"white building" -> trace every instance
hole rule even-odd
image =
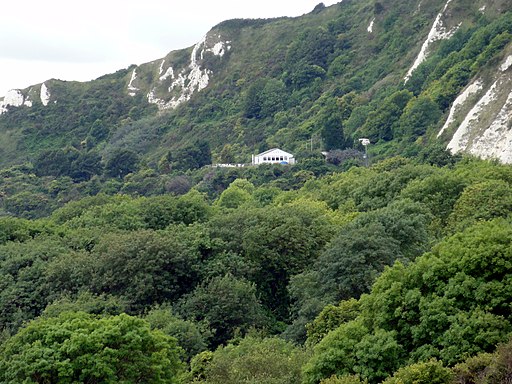
[[[252,165],[267,164],[295,164],[295,159],[293,155],[289,153],[277,148],[272,149],[268,150],[257,155],[252,155]]]

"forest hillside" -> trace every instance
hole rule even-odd
[[[260,20],[228,20],[212,28],[198,44],[141,66],[133,66],[86,83],[50,80],[24,90],[13,90],[0,101],[0,383],[334,384],[509,383],[512,377],[512,173],[509,142],[512,75],[512,8],[507,0],[423,0],[405,1],[345,0],[328,8],[320,4],[303,17]],[[278,147],[293,154],[297,163],[251,165],[251,155]]]

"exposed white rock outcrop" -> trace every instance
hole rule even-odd
[[[8,106],[17,107],[22,106],[24,103],[25,99],[23,95],[20,90],[15,89],[7,92],[7,93],[3,99],[0,103],[0,114],[2,114],[8,111]]]
[[[428,50],[431,44],[436,41],[449,38],[457,31],[458,27],[456,27],[448,31],[443,24],[442,18],[448,6],[452,0],[447,0],[443,9],[437,16],[429,33],[426,40],[425,40],[417,57],[415,61],[409,70],[404,78],[404,81],[407,82],[410,78],[415,69],[425,60],[428,54]]]
[[[447,147],[453,153],[466,152],[485,159],[496,159],[504,163],[512,163],[512,55],[505,58],[500,66],[500,70],[491,85],[484,86],[481,81],[477,81],[466,89],[457,100],[461,100],[460,105],[464,104],[462,100],[472,94],[478,94],[486,90],[466,115],[458,116],[461,121]],[[455,121],[451,112],[450,114],[451,122],[447,121],[441,132]],[[457,114],[455,102],[452,110]]]
[[[458,128],[448,145],[448,149],[455,153],[462,151],[468,148],[469,143],[474,124],[477,123],[482,112],[489,104],[496,100],[497,95],[496,90],[498,84],[497,80],[478,102],[474,106],[466,116],[465,118]]]
[[[483,158],[490,159],[497,159],[504,163],[512,163],[512,127],[510,126],[512,114],[512,92],[508,96],[506,101],[497,116],[489,127],[481,136],[476,138],[472,144],[471,150],[470,152]]]
[[[40,97],[41,103],[45,106],[47,106],[50,100],[51,95],[49,90],[45,83],[44,82],[41,86],[40,93]]]
[[[160,110],[171,109],[189,100],[195,92],[198,92],[207,87],[209,83],[212,71],[203,67],[203,61],[207,52],[211,53],[216,56],[223,57],[225,53],[231,49],[230,41],[222,41],[220,35],[214,36],[205,35],[193,48],[190,56],[190,60],[187,66],[181,69],[174,67],[165,59],[161,61],[159,68],[159,77],[157,82],[151,85],[150,89],[146,96],[149,102],[157,105]],[[129,91],[134,94],[139,90],[132,86],[135,78],[135,71],[128,86]]]
[[[508,70],[512,65],[512,55],[509,55],[504,62],[504,63],[501,64],[500,68],[501,72],[504,72]]]
[[[461,107],[463,107],[467,100],[473,95],[474,95],[483,89],[482,80],[477,80],[471,84],[457,97],[452,106],[450,110],[449,115],[444,125],[436,137],[440,137],[449,126],[453,123],[455,119],[455,115]]]
[[[132,72],[130,81],[129,82],[127,87],[128,91],[128,94],[133,97],[133,95],[134,97],[139,89],[133,85],[133,84],[136,79],[137,74],[136,72],[136,68],[134,68]]]
[[[373,18],[370,23],[368,27],[367,26],[367,30],[369,33],[373,33],[373,28],[375,20],[375,18]]]

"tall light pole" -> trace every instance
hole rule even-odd
[[[366,138],[360,138],[359,140],[364,147],[365,149],[364,157],[365,161],[365,166],[368,167],[369,163],[368,158],[367,147],[370,143],[370,140]]]

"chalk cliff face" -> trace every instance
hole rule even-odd
[[[455,127],[455,131],[447,147],[453,152],[467,152],[479,157],[487,159],[496,159],[504,163],[512,163],[512,55],[508,55],[499,66],[499,70],[487,79],[477,78],[467,87],[452,106],[449,117],[443,128],[443,130]],[[443,131],[438,135],[442,135]]]
[[[149,103],[156,104],[160,110],[172,109],[189,100],[193,94],[207,87],[213,72],[205,63],[205,58],[212,55],[221,58],[231,49],[230,41],[223,40],[221,34],[211,33],[206,35],[193,47],[188,61],[183,64],[176,64],[172,53],[162,59],[136,67],[132,71],[127,90],[132,97],[140,93],[144,93]],[[149,84],[140,78],[140,73],[155,72],[156,67],[158,76]]]

